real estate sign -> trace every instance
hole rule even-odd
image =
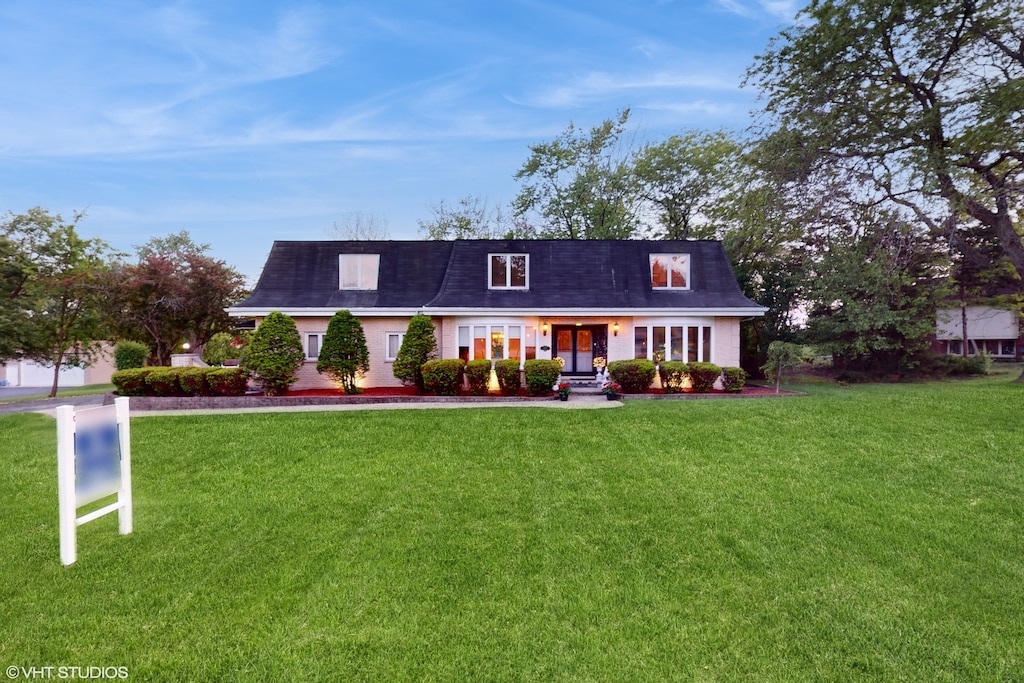
[[[72,406],[61,406],[56,409],[58,452],[58,478],[61,560],[64,565],[74,564],[77,556],[77,527],[113,512],[118,512],[120,534],[127,534],[132,532],[131,468],[128,397],[120,397],[111,405],[77,410]],[[78,510],[83,506],[115,495],[114,501],[79,517]]]

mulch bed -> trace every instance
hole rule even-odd
[[[415,387],[373,387],[364,389],[358,396],[367,397],[417,397]],[[775,395],[775,388],[758,385],[746,385],[739,394],[714,390],[702,396],[755,396]],[[345,393],[339,389],[310,389],[288,391],[283,395],[289,397],[345,397]],[[688,391],[681,394],[666,394],[660,389],[650,389],[641,395],[623,395],[627,397],[637,398],[641,396],[677,398],[688,396],[701,396]],[[480,399],[485,397],[471,395],[468,391],[461,391],[458,396]],[[539,398],[530,396],[525,389],[521,389],[517,396],[521,398]],[[496,393],[489,393],[486,398],[500,399],[509,397]],[[547,397],[554,397],[553,392]],[[783,391],[782,393],[792,393]]]

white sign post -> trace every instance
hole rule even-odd
[[[56,409],[57,429],[60,551],[62,563],[66,566],[76,562],[77,527],[113,512],[118,512],[120,534],[132,533],[132,508],[129,409],[127,397],[118,397],[112,406],[103,406],[75,411],[74,406],[61,406]],[[114,494],[118,498],[113,502],[78,518],[78,508]]]

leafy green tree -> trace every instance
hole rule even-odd
[[[780,393],[782,378],[785,371],[798,367],[804,360],[804,350],[800,345],[793,343],[776,340],[769,344],[765,362],[760,368],[766,377],[774,381],[776,393]]]
[[[524,185],[513,202],[513,214],[520,220],[536,219],[540,237],[562,239],[626,239],[634,235],[635,194],[632,179],[632,167],[628,155],[618,153],[618,144],[629,116],[629,109],[624,109],[617,117],[592,128],[588,134],[581,132],[572,124],[552,142],[539,143],[530,147],[531,155],[514,177]]]
[[[154,238],[136,247],[139,261],[134,264],[119,263],[113,270],[107,285],[108,296],[107,311],[108,323],[118,337],[146,343],[152,347],[155,365],[170,365],[170,355],[186,341],[195,353],[202,353],[204,345],[218,332],[231,332],[235,324],[224,309],[242,299],[247,292],[243,276],[224,262],[206,255],[209,245],[194,243],[186,230],[163,238]]]
[[[777,162],[787,170],[809,172],[827,164],[873,194],[865,200],[886,202],[949,241],[972,221],[987,231],[1024,278],[1024,248],[1020,218],[1024,204],[1024,53],[1024,4],[965,0],[812,0],[791,28],[784,30],[748,72],[748,82],[761,89],[769,131],[789,140]]]
[[[114,355],[115,367],[117,371],[139,368],[144,367],[150,352],[149,348],[144,344],[126,340],[116,344],[114,351]]]
[[[292,318],[278,311],[273,311],[259,324],[247,349],[242,365],[261,385],[265,395],[278,395],[287,390],[297,379],[296,373],[303,363],[305,355],[298,330]]]
[[[423,364],[435,357],[437,345],[435,335],[435,328],[430,316],[423,314],[417,314],[411,318],[401,346],[393,364],[393,375],[408,386],[415,386],[419,393],[423,393],[425,389],[422,371]]]
[[[31,359],[54,367],[50,396],[56,396],[60,371],[65,365],[89,365],[98,353],[104,333],[100,309],[103,298],[100,282],[112,253],[106,243],[98,239],[84,239],[77,234],[76,226],[83,215],[77,213],[70,222],[37,207],[24,214],[7,216],[2,225],[3,238],[0,247],[5,252],[2,285],[9,299],[1,309],[0,326],[8,328],[2,332],[13,335],[3,342],[5,355]]]
[[[862,221],[868,228],[834,235],[814,266],[814,276],[808,288],[809,309],[807,331],[809,341],[832,354],[836,369],[858,371],[876,375],[913,369],[930,346],[930,335],[934,333],[936,304],[943,294],[943,263],[937,261],[937,248],[926,239],[914,234],[906,225],[895,221],[890,223]]]
[[[656,237],[673,240],[694,238],[713,239],[718,235],[714,214],[715,207],[729,191],[735,180],[737,163],[742,149],[725,131],[711,132],[693,130],[680,135],[674,135],[659,143],[646,145],[637,155],[634,162],[634,173],[638,193],[655,214],[658,225]]]
[[[345,394],[355,394],[361,391],[356,384],[357,377],[369,371],[369,353],[361,322],[347,310],[341,310],[336,313],[329,322],[317,363],[317,372],[326,374],[341,384]]]

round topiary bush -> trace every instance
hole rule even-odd
[[[524,366],[525,381],[529,395],[534,396],[543,396],[551,393],[561,373],[561,366],[558,361],[545,359],[531,359],[525,361]]]
[[[425,362],[422,369],[423,380],[425,389],[440,396],[456,396],[463,381],[464,361],[460,359],[436,359]]]
[[[491,361],[487,359],[477,359],[468,362],[465,367],[465,376],[468,383],[470,392],[474,395],[487,395],[491,370]]]
[[[654,380],[657,368],[653,362],[645,359],[627,360],[615,361],[608,364],[608,371],[610,379],[614,382],[620,384],[624,393],[643,393],[650,387]]]
[[[745,385],[747,375],[746,371],[738,367],[723,367],[721,377],[723,388],[726,392],[735,393],[740,393]]]
[[[504,395],[517,395],[521,386],[520,364],[518,360],[512,359],[495,361],[494,368],[496,374],[500,392]]]
[[[707,393],[711,391],[715,383],[721,375],[722,371],[721,367],[711,363],[699,362],[694,362],[689,364],[689,374],[692,390],[696,393]]]
[[[657,366],[662,388],[665,393],[682,393],[684,390],[684,384],[689,372],[689,368],[687,364],[681,361],[663,361]]]

